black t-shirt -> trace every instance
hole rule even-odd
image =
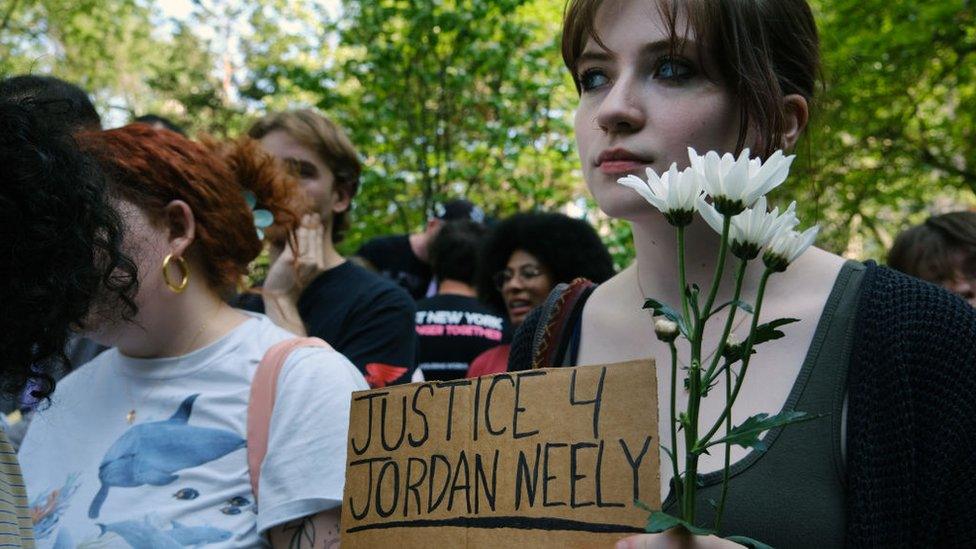
[[[406,289],[414,299],[421,299],[426,296],[432,277],[430,267],[419,259],[412,251],[409,241],[409,235],[394,236],[375,238],[367,242],[357,251],[357,255],[367,260],[376,268],[378,272]]]
[[[298,301],[298,310],[309,336],[319,337],[327,342],[359,368],[372,388],[410,381],[415,365],[416,340],[414,322],[415,304],[405,291],[386,279],[348,261],[320,274],[303,292]],[[246,310],[264,313],[263,300],[258,294],[240,295],[235,305]]]
[[[418,339],[417,364],[427,380],[450,380],[464,377],[471,361],[481,353],[503,342],[505,331],[505,320],[490,308],[472,297],[446,294],[417,301],[416,328]]]

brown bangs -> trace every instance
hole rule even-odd
[[[787,121],[784,99],[789,94],[800,94],[808,103],[812,103],[820,66],[819,41],[812,13],[806,0],[697,0],[693,1],[657,0],[657,4],[670,36],[672,52],[680,52],[692,31],[697,38],[700,59],[709,58],[719,73],[704,75],[725,87],[739,105],[741,122],[735,152],[745,147],[749,129],[754,130],[756,138],[754,154],[765,158],[780,148]],[[561,46],[564,63],[572,74],[577,92],[581,91],[576,69],[578,60],[590,37],[602,47],[609,50],[596,32],[595,19],[604,0],[570,0],[565,10]],[[677,29],[679,10],[686,14],[688,22],[685,29]]]

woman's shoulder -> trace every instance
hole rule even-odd
[[[326,384],[331,392],[339,391],[348,393],[354,391],[370,389],[361,373],[347,357],[330,347],[305,346],[294,349],[289,355],[285,361],[281,375],[281,382],[283,386],[301,386],[308,385],[313,387],[318,385],[320,389]]]
[[[909,399],[916,403],[930,402],[954,403],[967,402],[969,407],[976,408],[976,310],[965,301],[940,287],[869,262],[862,287],[855,319],[850,378],[852,398],[863,399],[860,395],[863,388],[879,402],[897,398]],[[876,395],[880,379],[892,387],[884,395]]]

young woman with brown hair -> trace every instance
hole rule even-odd
[[[801,320],[785,329],[786,337],[761,346],[732,411],[734,425],[759,412],[801,410],[824,417],[767,433],[765,453],[731,447],[731,489],[720,534],[746,535],[780,547],[883,546],[887,547],[966,546],[976,534],[967,503],[976,496],[973,474],[976,419],[976,314],[958,298],[873,264],[861,265],[813,247],[766,287],[762,318],[794,317]],[[562,53],[580,94],[575,129],[584,177],[600,208],[609,215],[631,222],[637,256],[634,264],[576,303],[574,313],[542,316],[541,309],[526,320],[513,342],[510,368],[606,363],[653,357],[658,367],[660,418],[669,417],[670,354],[667,345],[651,336],[651,317],[637,305],[649,296],[672,304],[680,301],[674,228],[631,189],[617,183],[622,176],[689,165],[687,149],[737,153],[746,148],[761,159],[796,145],[807,125],[819,70],[818,36],[810,8],[805,0],[695,1],[572,0],[566,11]],[[707,288],[718,252],[719,236],[699,218],[685,229],[688,280]],[[697,507],[702,525],[712,526],[710,499],[719,500],[724,451],[701,456]],[[661,453],[663,510],[676,514],[670,461]],[[707,429],[722,414],[724,398],[708,398],[701,404],[700,425]],[[672,534],[645,535],[621,543],[656,547],[678,542]],[[743,296],[753,302],[762,265],[746,273]],[[720,325],[704,332],[704,349],[716,348]],[[573,350],[538,363],[540,348]],[[690,544],[722,546],[732,543],[712,537],[694,539]],[[717,304],[729,300],[733,288],[720,288]],[[552,326],[555,320],[576,318],[574,326]],[[670,440],[669,424],[661,422],[660,438]],[[545,333],[574,338],[568,346]]]

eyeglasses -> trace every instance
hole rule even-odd
[[[517,275],[522,282],[527,282],[540,276],[544,273],[537,265],[524,265],[516,271],[509,269],[505,269],[498,272],[493,276],[493,280],[497,289],[501,291],[505,285],[513,280]]]

